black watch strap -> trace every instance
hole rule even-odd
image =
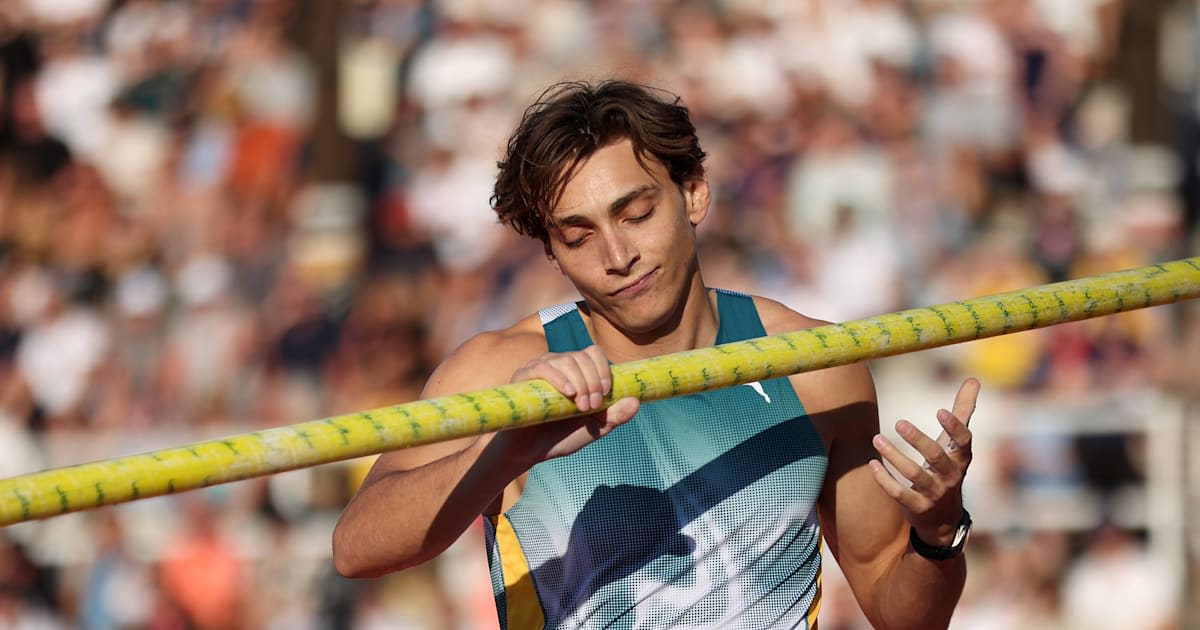
[[[969,513],[964,507],[962,518],[957,528],[953,542],[950,546],[945,547],[930,545],[920,539],[915,529],[910,526],[910,543],[916,553],[921,556],[933,560],[944,560],[957,557],[962,554],[970,532],[972,521]]]

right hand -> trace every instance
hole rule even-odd
[[[605,435],[634,416],[640,407],[640,402],[635,398],[623,398],[614,402],[608,409],[603,409],[604,397],[612,388],[611,366],[600,346],[592,345],[583,350],[564,353],[548,353],[517,370],[512,376],[511,383],[543,379],[565,396],[572,398],[580,412],[596,411],[588,415],[500,432],[496,436],[510,455],[528,462],[529,466],[546,460],[571,454]]]

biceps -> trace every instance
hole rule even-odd
[[[863,461],[861,465],[835,471],[832,466],[820,507],[823,532],[831,551],[856,594],[862,599],[866,590],[879,581],[891,565],[900,558],[907,543],[907,531],[905,522],[896,504],[881,490]]]

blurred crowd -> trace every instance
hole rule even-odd
[[[839,321],[1196,255],[1200,196],[1200,4],[1194,0],[369,0],[6,0],[0,4],[0,477],[414,400],[432,366],[468,336],[572,297],[572,288],[545,263],[540,244],[502,230],[488,208],[495,162],[522,109],[555,80],[622,77],[651,83],[683,96],[706,147],[715,207],[699,234],[707,283],[767,295],[815,317]],[[885,425],[901,400],[930,416],[965,373],[985,383],[967,506],[977,513],[968,588],[953,628],[1186,628],[1196,558],[1179,556],[1189,535],[1187,479],[1200,473],[1184,452],[1197,417],[1200,308],[1178,304],[874,362]],[[430,564],[378,580],[348,581],[334,575],[328,555],[331,526],[371,461],[365,459],[9,527],[0,538],[0,628],[496,628],[479,530]],[[831,562],[820,624],[826,630],[864,628]],[[1166,478],[1179,490],[1153,509],[1154,484]],[[1176,466],[1151,473],[1169,455]]]

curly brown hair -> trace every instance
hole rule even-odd
[[[554,207],[578,165],[599,149],[625,139],[630,140],[639,163],[647,169],[646,156],[663,164],[674,182],[679,185],[703,176],[705,152],[700,148],[695,128],[679,97],[660,89],[620,80],[607,80],[599,83],[565,82],[550,86],[526,111],[508,143],[490,201],[500,220],[520,233],[549,243],[548,220]]]

